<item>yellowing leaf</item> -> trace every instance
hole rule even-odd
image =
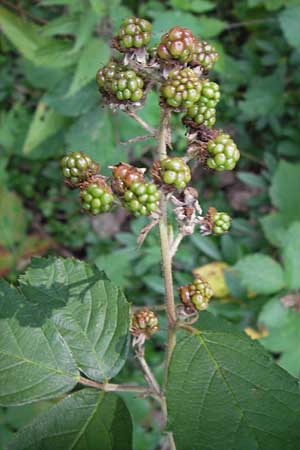
[[[269,335],[268,331],[265,327],[261,327],[257,330],[251,327],[246,327],[244,330],[245,333],[253,340],[254,340],[260,339]]]
[[[193,274],[196,276],[199,276],[208,282],[211,286],[214,292],[214,297],[221,298],[225,297],[229,294],[229,290],[225,280],[224,269],[229,267],[227,263],[218,261],[216,262],[210,263],[200,267],[193,270]]]

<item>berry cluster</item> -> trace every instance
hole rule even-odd
[[[164,61],[169,61],[173,59],[177,60],[182,63],[186,63],[192,61],[196,46],[196,41],[194,36],[190,30],[179,26],[176,26],[171,29],[165,34],[162,36],[161,41],[158,47],[157,52],[158,57]]]
[[[117,35],[117,39],[119,46],[119,50],[124,50],[134,48],[140,48],[147,45],[151,38],[151,33],[152,27],[151,23],[144,19],[133,17],[127,17],[122,23]]]
[[[209,156],[206,163],[209,168],[219,171],[229,170],[233,170],[236,164],[240,157],[240,153],[236,145],[229,135],[221,133],[215,139],[211,140],[207,143],[207,149]]]
[[[121,163],[112,168],[114,179],[112,185],[115,192],[120,196],[125,208],[132,212],[134,216],[148,215],[158,210],[159,205],[160,193],[155,184],[146,182],[144,178],[144,170],[135,167],[125,163]]]
[[[202,86],[201,81],[193,70],[189,68],[183,69],[174,69],[170,71],[167,80],[162,84],[161,88],[161,92],[162,96],[168,105],[172,107],[177,108],[181,107],[188,108],[197,102],[200,98]]]
[[[218,235],[225,233],[229,230],[231,222],[231,218],[227,213],[223,212],[216,212],[216,213],[212,215],[211,219],[213,224],[212,229],[213,234]]]
[[[82,207],[85,211],[89,212],[94,215],[101,213],[106,212],[110,210],[112,206],[114,198],[111,190],[109,186],[100,178],[96,178],[90,183],[81,189],[81,197]]]
[[[130,186],[124,193],[124,204],[125,208],[132,212],[134,216],[148,215],[157,210],[159,206],[160,193],[154,183],[138,182],[133,182]]]
[[[93,161],[90,157],[86,155],[81,152],[72,152],[64,157],[61,161],[61,166],[63,175],[67,184],[71,187],[78,187],[80,183],[84,182],[90,177],[95,174],[96,174],[99,168],[98,164]]]
[[[131,330],[132,335],[137,337],[142,334],[147,338],[150,338],[150,336],[159,330],[158,319],[155,313],[147,308],[144,308],[132,314],[131,321],[130,332]]]
[[[208,70],[212,69],[212,68],[217,61],[219,56],[217,52],[213,46],[206,41],[199,41],[196,43],[196,47],[193,56],[193,62],[192,60],[193,65],[197,66],[197,65],[201,66],[204,70]]]
[[[116,101],[125,102],[137,102],[141,100],[144,94],[143,93],[144,81],[134,70],[126,68],[112,60],[108,65],[104,67],[97,72],[96,79],[98,85],[101,92],[105,95],[114,97]]]
[[[191,179],[191,174],[189,166],[185,163],[183,159],[178,157],[169,157],[160,161],[160,166],[162,181],[168,185],[174,185],[176,189],[180,190],[184,189]]]
[[[198,124],[202,124],[207,127],[211,127],[215,124],[216,120],[216,110],[215,108],[220,98],[219,84],[206,80],[202,82],[202,88],[201,95],[198,102],[195,103],[192,107],[188,108],[185,118],[192,119],[194,123]]]
[[[187,285],[183,286],[179,288],[179,293],[180,299],[183,304],[187,310],[192,312],[195,311],[199,311],[207,309],[209,301],[213,294],[213,292],[209,284],[205,281],[198,277],[191,283]]]

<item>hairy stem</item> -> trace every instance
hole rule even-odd
[[[143,353],[136,351],[136,356],[139,362],[143,372],[144,376],[145,379],[152,391],[159,397],[161,397],[161,391],[160,387],[153,374],[147,362],[146,361]]]
[[[172,258],[170,252],[168,227],[167,212],[167,200],[164,194],[162,195],[161,204],[161,215],[159,223],[160,240],[161,250],[162,266],[165,290],[165,300],[168,324],[166,356],[165,361],[164,383],[166,386],[169,363],[176,340],[176,334],[175,329],[176,319],[173,287],[172,266]],[[167,145],[169,140],[170,112],[169,110],[162,110],[160,126],[158,137],[158,147],[157,151],[159,159],[164,159],[167,155]]]
[[[136,385],[123,384],[101,383],[82,377],[80,377],[79,382],[80,384],[91,387],[108,392],[130,392],[145,396],[149,396],[152,395],[152,391],[148,388],[146,388],[142,386]]]

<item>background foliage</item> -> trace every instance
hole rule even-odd
[[[219,1],[186,0],[152,1],[51,0],[10,2],[3,0],[0,9],[1,45],[0,68],[0,274],[13,281],[33,255],[52,254],[77,257],[95,263],[100,270],[105,270],[112,281],[126,289],[127,297],[136,304],[161,304],[163,288],[160,275],[158,237],[153,231],[140,249],[136,249],[136,238],[144,223],[143,219],[129,220],[125,211],[120,211],[92,219],[81,214],[76,196],[63,185],[59,169],[59,159],[68,150],[84,150],[104,167],[122,160],[147,165],[151,158],[152,141],[125,147],[121,142],[143,132],[127,116],[103,110],[94,79],[96,70],[109,59],[109,41],[124,17],[133,14],[150,19],[154,25],[154,44],[163,31],[176,24],[188,27],[199,37],[211,40],[217,47],[221,56],[212,77],[221,84],[222,99],[219,107],[218,124],[233,134],[242,154],[236,173],[212,174],[194,167],[194,175],[204,209],[211,204],[230,213],[234,219],[231,233],[219,239],[197,235],[185,240],[175,259],[175,285],[179,286],[191,280],[191,271],[198,267],[213,285],[217,296],[210,307],[210,311],[236,323],[264,345],[287,371],[299,378],[300,280],[300,138],[299,123],[300,39],[298,29],[300,18],[300,0],[251,0]],[[134,431],[135,449],[154,449],[158,441],[158,425],[153,424],[153,416],[160,422],[159,413],[151,402],[136,402],[124,396],[139,424]],[[0,449],[4,448],[14,432],[39,413],[47,411],[52,402],[46,400],[33,405],[0,409]],[[162,331],[146,349],[159,379],[162,375],[162,338],[165,326],[162,322]],[[158,120],[157,95],[152,93],[142,114],[154,126]],[[184,131],[179,125],[179,119],[174,116],[175,136],[173,145],[179,155],[184,149]],[[118,380],[141,378],[133,359],[118,376]]]

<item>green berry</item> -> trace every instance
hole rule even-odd
[[[185,163],[183,159],[177,157],[169,158],[162,159],[160,163],[162,180],[167,184],[174,185],[178,190],[184,189],[191,179],[191,174],[189,166]]]
[[[107,95],[113,96],[116,100],[124,102],[136,102],[141,100],[144,94],[143,90],[144,84],[143,80],[135,71],[124,66],[111,61],[108,65],[104,67],[97,72],[96,79],[98,85],[101,92]]]
[[[142,334],[147,338],[150,338],[151,335],[157,331],[158,331],[159,327],[158,319],[155,313],[147,308],[142,308],[144,309],[139,310],[132,314],[131,321],[130,331],[134,336],[138,336]]]
[[[211,69],[218,59],[219,55],[215,49],[212,45],[205,41],[201,41],[196,43],[195,49],[193,57],[193,64],[202,66],[204,69],[209,70]]]
[[[96,174],[99,169],[98,164],[93,161],[90,157],[81,152],[73,152],[62,158],[61,163],[62,172],[65,178],[67,183],[75,187],[81,183],[89,179],[91,176]]]
[[[227,232],[229,230],[231,222],[231,218],[230,217],[227,213],[223,212],[216,212],[212,217],[213,225],[212,232],[216,235],[220,235]]]
[[[123,22],[118,32],[117,37],[119,47],[123,50],[140,48],[147,45],[151,38],[152,25],[147,20],[135,17],[127,17]]]
[[[210,140],[207,144],[207,148],[209,155],[207,162],[207,166],[212,169],[219,171],[229,170],[233,170],[236,164],[240,157],[240,153],[236,145],[233,141],[228,134],[219,134],[217,138]]]
[[[196,47],[196,40],[194,36],[190,30],[182,27],[176,26],[171,29],[165,34],[162,36],[161,41],[157,49],[157,54],[162,61],[177,60],[182,63],[186,63],[192,61],[193,57]]]
[[[209,284],[205,281],[198,277],[191,283],[187,285],[179,287],[179,293],[181,302],[185,305],[186,308],[199,311],[207,309],[209,301],[213,294],[213,292]]]
[[[165,100],[168,105],[176,108],[180,107],[189,108],[193,106],[200,98],[202,86],[201,82],[194,71],[188,67],[184,69],[174,69],[169,72],[168,78],[165,82],[161,87],[161,92],[162,96]]]
[[[129,187],[124,193],[124,204],[125,208],[132,212],[136,217],[144,215],[145,216],[150,214],[158,209],[159,205],[160,193],[157,188],[157,186],[153,183],[139,182],[137,181],[132,183]]]
[[[112,206],[114,197],[109,186],[105,184],[103,180],[99,179],[98,181],[92,182],[86,186],[81,190],[81,196],[82,208],[86,211],[94,215],[101,213],[106,212],[110,210]]]
[[[191,119],[197,124],[202,124],[207,127],[211,127],[215,124],[216,120],[216,112],[215,107],[218,102],[220,98],[220,94],[219,85],[206,79],[202,84],[202,88],[201,95],[198,102],[191,106],[187,111],[186,118]]]

